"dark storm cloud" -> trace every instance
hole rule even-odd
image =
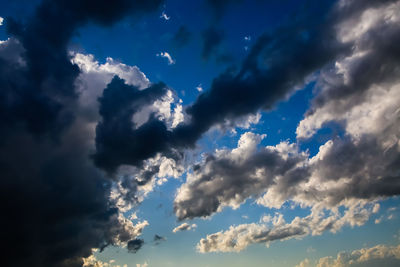
[[[164,123],[152,117],[148,122],[136,129],[132,119],[133,115],[137,112],[144,106],[152,103],[166,93],[167,89],[163,83],[155,84],[144,90],[140,90],[136,87],[125,84],[125,82],[116,76],[106,88],[99,100],[100,104],[100,113],[102,120],[98,125],[96,129],[96,146],[97,150],[94,159],[97,165],[110,172],[115,171],[118,166],[123,164],[130,165],[137,165],[144,159],[154,156],[156,151],[162,151],[166,149],[166,144],[169,138],[167,129]]]
[[[214,125],[222,123],[226,120],[234,120],[239,117],[257,112],[260,109],[271,109],[278,101],[283,99],[292,92],[294,86],[304,83],[306,77],[326,64],[347,48],[340,45],[332,34],[332,16],[329,12],[331,6],[317,5],[315,8],[309,11],[309,15],[279,29],[271,35],[266,34],[259,38],[247,57],[238,71],[229,70],[215,78],[210,89],[199,96],[193,104],[187,107],[186,111],[190,118],[190,123],[182,123],[172,130],[167,130],[165,124],[153,118],[137,129],[132,130],[132,124],[127,118],[123,118],[125,125],[120,124],[117,132],[125,131],[118,136],[127,141],[126,136],[134,137],[136,141],[132,144],[126,144],[114,137],[112,132],[105,132],[98,130],[97,144],[98,150],[95,157],[98,163],[106,169],[111,171],[123,164],[137,164],[158,152],[168,153],[174,149],[192,148],[198,139]],[[139,145],[140,150],[128,150],[124,146],[132,148]],[[103,147],[103,140],[109,139],[109,146]],[[97,129],[103,128],[101,121]],[[120,155],[108,153],[114,151]],[[112,145],[119,148],[113,150]]]
[[[144,240],[142,239],[136,239],[129,241],[127,244],[128,251],[131,253],[137,253],[141,248],[144,244]]]
[[[44,0],[37,8],[35,13],[26,25],[15,21],[11,18],[7,18],[7,27],[10,33],[18,38],[25,49],[24,56],[26,67],[19,70],[19,75],[24,78],[19,85],[12,84],[17,77],[9,77],[2,87],[5,94],[16,99],[9,107],[19,122],[24,122],[30,131],[39,134],[49,132],[53,133],[59,131],[72,120],[72,114],[63,110],[66,103],[76,96],[73,84],[79,72],[78,67],[70,62],[67,49],[68,42],[79,26],[91,21],[105,25],[109,25],[130,13],[139,13],[155,9],[161,1],[156,0],[148,1],[137,1],[119,0],[110,4],[106,1],[87,0],[83,1],[54,1]],[[16,85],[19,90],[12,90]]]
[[[78,1],[64,0],[56,1],[44,0],[26,22],[19,22],[7,17],[6,24],[12,38],[0,46],[0,171],[1,175],[0,192],[4,218],[1,220],[2,240],[6,246],[2,251],[7,256],[2,259],[4,266],[82,266],[82,257],[90,256],[92,248],[101,248],[111,244],[128,241],[133,235],[119,218],[117,209],[113,208],[108,198],[111,184],[89,159],[89,152],[92,148],[87,122],[75,117],[75,107],[77,95],[73,84],[79,72],[78,66],[71,64],[67,49],[68,42],[79,26],[92,22],[107,26],[129,14],[138,14],[156,9],[161,1],[137,1],[119,0],[111,2],[107,1],[91,0]]]
[[[192,37],[192,34],[185,26],[181,25],[175,34],[172,39],[172,43],[175,44],[173,45],[179,48],[184,46],[189,43]]]
[[[294,86],[302,84],[309,75],[326,64],[346,48],[339,44],[331,34],[332,18],[328,16],[327,6],[312,11],[319,11],[320,16],[297,21],[290,25],[282,28],[270,35],[266,34],[259,38],[238,71],[229,70],[214,79],[210,89],[199,96],[195,102],[185,110],[192,119],[188,125],[179,125],[174,132],[177,143],[193,144],[199,137],[211,127],[226,120],[232,120],[241,116],[254,113],[260,109],[271,109],[278,101],[283,99],[292,91]]]

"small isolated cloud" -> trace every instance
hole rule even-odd
[[[160,16],[160,18],[166,20],[166,21],[170,20],[171,17],[166,14],[164,10]]]
[[[142,263],[144,264],[136,264],[136,267],[148,267],[148,263],[146,262]]]
[[[127,244],[128,251],[132,253],[136,253],[143,245],[144,244],[144,240],[142,239],[134,239],[130,241]]]
[[[160,244],[162,241],[166,241],[166,238],[157,234],[155,234],[153,240],[156,245]]]
[[[182,224],[173,229],[174,234],[175,233],[181,231],[186,231],[196,228],[197,226],[198,225],[194,224],[191,225],[187,223],[182,223]]]
[[[196,88],[196,89],[198,92],[202,92],[203,90],[202,84],[199,84]]]
[[[246,41],[251,41],[251,36],[245,36],[244,39]]]
[[[0,26],[3,25],[4,18],[2,17],[0,17]]]
[[[168,52],[159,52],[161,53],[157,53],[156,56],[160,57],[165,58],[168,60],[168,65],[172,65],[176,63],[174,59],[172,57]]]

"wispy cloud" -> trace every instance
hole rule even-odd
[[[169,16],[164,12],[166,11],[162,11],[162,15],[161,13],[160,18],[166,20],[166,21],[170,20],[170,16]]]
[[[168,52],[159,52],[161,53],[157,53],[156,56],[160,57],[165,58],[168,60],[168,64],[171,65],[175,64],[176,63],[174,59],[172,57]]]

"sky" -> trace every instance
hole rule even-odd
[[[311,267],[400,266],[400,41],[400,0],[303,0],[187,0],[17,0],[0,2],[0,199],[2,207],[2,266],[97,267],[232,266]]]

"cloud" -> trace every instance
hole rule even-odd
[[[163,135],[167,127],[161,121],[155,120],[148,121],[137,128],[132,120],[133,115],[137,112],[144,106],[149,104],[166,94],[167,90],[166,86],[162,83],[152,85],[146,89],[140,90],[136,87],[128,85],[121,79],[116,76],[107,86],[99,100],[100,106],[100,114],[103,120],[97,125],[96,132],[96,153],[93,157],[96,165],[110,172],[115,171],[118,166],[122,164],[131,165],[138,165],[141,161],[143,157],[148,158],[156,155],[147,147],[153,147],[159,145],[158,150],[162,150],[167,136]],[[155,131],[158,127],[161,131]]]
[[[107,262],[105,262],[98,260],[93,254],[88,257],[83,259],[83,267],[121,267],[120,265],[115,265],[115,260],[111,260]],[[124,266],[126,265],[122,266],[122,267],[126,267]]]
[[[168,52],[161,52],[155,55],[159,57],[166,58],[168,61],[168,65],[172,65],[176,63],[175,61]]]
[[[336,232],[346,225],[352,226],[361,225],[367,221],[371,213],[373,208],[361,202],[353,204],[342,213],[338,211],[327,212],[319,207],[314,207],[309,215],[305,217],[296,217],[289,223],[286,222],[281,214],[279,214],[264,223],[260,224],[253,223],[249,224],[243,224],[236,226],[232,226],[227,230],[208,235],[200,240],[197,246],[197,250],[202,253],[215,252],[239,252],[245,249],[252,244],[262,243],[269,247],[270,242],[278,241],[282,241],[295,238],[301,238],[308,235],[320,235],[326,231]]]
[[[330,35],[326,35],[327,27],[332,26],[332,21],[320,21],[316,23],[304,20],[277,30],[274,35],[264,35],[258,40],[247,58],[238,72],[228,71],[215,78],[210,89],[199,95],[196,101],[185,109],[189,118],[171,130],[154,118],[149,120],[146,124],[142,125],[142,130],[146,129],[146,136],[156,137],[154,144],[146,147],[146,153],[135,155],[136,163],[158,153],[167,154],[177,150],[181,151],[188,148],[193,148],[197,140],[213,126],[222,124],[226,121],[233,121],[237,118],[256,113],[261,108],[270,109],[280,100],[288,96],[296,85],[302,84],[307,77],[319,68],[323,66],[345,49]],[[329,14],[329,7],[316,5],[317,12],[313,9],[311,14]],[[298,32],[300,26],[308,29],[307,38],[300,34],[289,34]],[[268,56],[263,62],[268,62],[268,68],[258,65],[258,58]],[[115,157],[115,167],[127,162],[117,162],[119,157]],[[130,125],[124,125],[129,133]],[[268,91],[263,89],[269,87]],[[314,15],[312,18],[317,19]]]
[[[72,57],[71,62],[79,66],[80,71],[81,71],[75,82],[76,90],[79,95],[78,103],[81,108],[80,115],[86,117],[91,121],[96,122],[100,119],[98,114],[99,106],[98,98],[102,95],[103,90],[115,75],[125,80],[127,84],[138,87],[140,89],[144,89],[150,86],[150,82],[146,76],[138,67],[126,65],[111,58],[107,58],[105,63],[101,64],[95,60],[94,56],[89,54],[75,53],[71,53]]]
[[[155,234],[153,240],[154,244],[157,245],[158,245],[162,242],[167,240],[165,237]]]
[[[144,244],[144,240],[142,239],[136,239],[129,241],[127,244],[128,251],[131,253],[137,253]]]
[[[182,224],[178,226],[173,229],[173,232],[176,233],[180,231],[185,231],[193,229],[197,227],[196,223],[191,225],[187,223],[182,223]]]
[[[164,10],[160,16],[160,18],[165,20],[166,21],[170,20],[170,18],[165,12]]]
[[[391,44],[397,41],[400,29],[399,24],[400,18],[396,15],[400,9],[400,4],[397,2],[363,10],[357,17],[353,17],[340,23],[337,31],[339,39],[346,43],[350,42],[354,43],[352,54],[336,61],[334,68],[324,70],[318,82],[319,93],[313,102],[313,106],[308,112],[305,119],[301,121],[297,130],[297,138],[309,138],[320,128],[330,121],[344,121],[347,132],[354,136],[361,135],[365,132],[375,133],[392,122],[393,118],[389,118],[385,121],[381,119],[385,112],[396,112],[396,105],[390,101],[390,97],[379,96],[383,93],[393,95],[397,85],[399,49]],[[378,108],[377,103],[384,101],[385,104]],[[370,116],[363,116],[366,112]]]
[[[109,245],[125,244],[139,235],[143,225],[135,225],[125,219],[109,199],[112,182],[104,173],[94,166],[89,156],[94,150],[94,126],[93,119],[82,115],[81,99],[76,82],[81,73],[79,66],[70,61],[72,56],[67,50],[69,41],[78,28],[89,22],[107,26],[112,24],[127,15],[135,14],[156,10],[160,1],[148,1],[144,2],[119,0],[110,5],[105,1],[52,1],[44,0],[23,24],[7,17],[8,34],[12,36],[0,45],[0,148],[0,170],[2,177],[0,184],[0,192],[3,211],[7,218],[1,222],[1,227],[5,230],[2,239],[7,245],[4,251],[8,256],[3,264],[7,266],[70,266],[82,266],[84,258],[90,256],[93,248],[103,248]]]
[[[351,252],[342,252],[338,253],[336,258],[330,257],[325,257],[318,260],[316,264],[311,264],[310,260],[307,259],[298,265],[296,266],[303,267],[309,267],[313,266],[320,267],[357,267],[366,266],[364,267],[383,266],[394,267],[399,265],[400,261],[400,246],[377,245],[377,246],[355,250]]]
[[[196,88],[197,91],[201,93],[203,90],[203,88],[201,84],[199,84]]]
[[[299,153],[295,145],[284,142],[274,147],[270,146],[264,147],[257,151],[257,146],[263,138],[263,136],[248,132],[243,134],[238,142],[238,146],[230,151],[226,150],[217,150],[215,155],[206,156],[203,163],[193,166],[193,173],[187,174],[187,182],[179,188],[174,203],[174,209],[177,216],[180,219],[192,218],[202,216],[208,216],[220,210],[223,206],[239,207],[248,197],[260,195],[273,183],[276,176],[282,177],[286,184],[297,184],[299,175],[307,172],[306,168],[298,167],[308,156],[304,153]]]
[[[201,252],[224,251],[241,251],[250,244],[297,238],[310,234],[320,234],[324,231],[337,231],[345,225],[356,226],[363,225],[379,208],[374,202],[386,197],[397,196],[400,192],[398,178],[399,146],[399,121],[398,74],[397,47],[391,47],[391,41],[396,40],[399,26],[397,17],[399,2],[386,4],[365,4],[364,10],[354,10],[346,6],[352,15],[351,19],[346,16],[335,24],[339,40],[345,48],[349,42],[354,44],[351,50],[336,60],[334,71],[328,64],[318,79],[316,96],[313,105],[299,125],[297,133],[299,139],[310,137],[327,122],[334,120],[343,126],[344,134],[326,142],[315,156],[310,158],[307,153],[300,152],[295,144],[284,143],[256,150],[255,134],[243,135],[237,148],[230,151],[224,149],[216,151],[214,155],[207,156],[204,161],[194,167],[185,184],[179,189],[174,203],[175,213],[179,219],[209,216],[227,206],[236,208],[248,198],[257,198],[256,203],[271,208],[281,208],[284,203],[290,201],[303,207],[311,207],[312,212],[310,216],[295,219],[290,223],[270,228],[263,224],[248,224],[230,227],[227,231],[209,235],[200,241],[198,248]],[[363,21],[365,14],[377,19],[377,23],[367,24],[371,28],[354,26]],[[359,77],[365,71],[369,71],[369,66],[379,67],[382,72],[378,73],[372,71],[370,77]],[[337,214],[338,207],[344,208],[344,214]],[[362,33],[358,31],[351,32],[350,38],[346,33],[355,29],[361,29]],[[356,1],[349,6],[360,4]],[[242,151],[236,156],[235,150]]]
[[[0,26],[2,26],[4,21],[4,18],[2,17],[0,17]]]

